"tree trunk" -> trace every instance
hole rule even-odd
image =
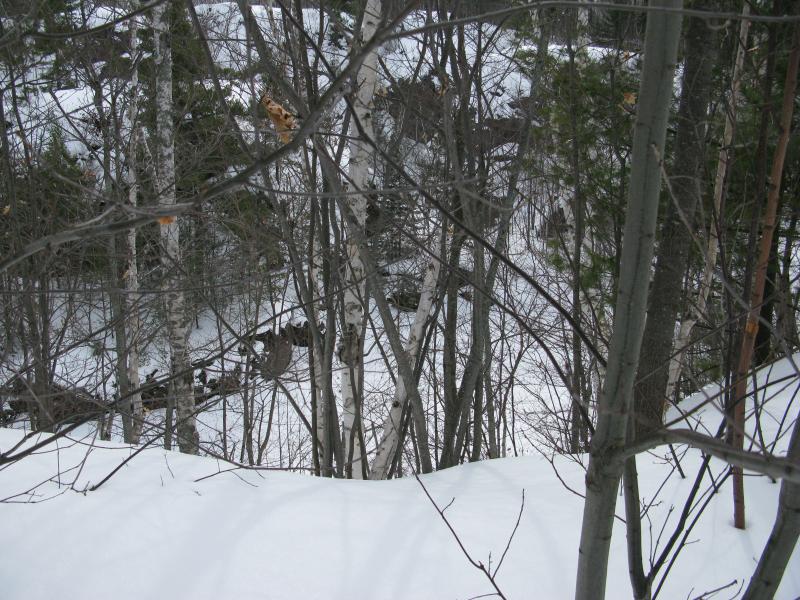
[[[581,267],[584,236],[584,202],[581,178],[577,106],[577,76],[575,62],[576,50],[572,41],[577,37],[577,14],[574,19],[570,16],[571,25],[567,45],[569,60],[569,69],[570,133],[571,137],[570,166],[574,183],[572,209],[574,221],[574,232],[572,266],[573,271],[572,288],[572,316],[579,327],[582,322],[581,293]],[[570,427],[570,452],[577,453],[584,451],[588,435],[588,427],[582,415],[588,414],[588,403],[583,398],[584,382],[584,373],[582,353],[582,343],[577,328],[572,328],[572,365]]]
[[[332,377],[333,369],[333,359],[335,347],[336,316],[334,296],[330,291],[333,287],[334,273],[338,272],[339,266],[338,256],[331,251],[331,241],[329,235],[331,227],[331,217],[335,212],[333,199],[321,203],[321,220],[325,227],[326,235],[322,237],[322,249],[324,258],[322,266],[322,277],[326,292],[325,302],[326,314],[326,330],[329,334],[324,336],[324,343],[320,349],[322,358],[321,365],[324,373],[323,404],[326,416],[327,426],[326,438],[329,442],[330,452],[324,454],[323,474],[333,475],[335,461],[336,471],[340,475],[344,466],[343,451],[340,441],[338,412],[333,389]]]
[[[631,583],[634,600],[649,600],[651,596],[651,581],[644,575],[641,527],[641,506],[638,483],[638,475],[635,456],[626,459],[623,474],[626,532],[627,536],[628,562],[629,576]]]
[[[775,313],[776,294],[778,289],[779,265],[779,256],[778,252],[779,236],[773,234],[768,262],[763,294],[763,299],[759,313],[759,328],[754,341],[753,368],[757,368],[768,363],[772,355],[773,320]],[[780,200],[776,214],[781,212]]]
[[[128,336],[128,381],[132,391],[129,400],[132,422],[131,443],[139,444],[143,427],[144,413],[140,388],[139,358],[140,303],[137,254],[136,229],[131,227],[125,235],[125,250],[124,283],[128,296],[127,326]],[[131,38],[130,55],[133,61],[133,69],[131,77],[130,94],[127,118],[130,138],[128,143],[127,162],[128,203],[132,210],[136,208],[138,201],[137,153],[139,132],[138,113],[138,61],[139,57],[138,46],[138,22],[136,17],[130,20],[130,34]],[[139,0],[135,0],[130,8],[137,9]]]
[[[707,112],[711,97],[711,68],[715,61],[715,31],[709,28],[705,20],[694,18],[688,21],[685,41],[685,60],[681,88],[670,190],[666,213],[660,227],[660,238],[636,383],[635,432],[637,438],[661,426],[668,378],[668,368],[675,330],[675,323],[682,306],[683,277],[693,234],[687,227],[694,227],[694,214],[701,195],[704,165],[704,135]]]
[[[363,338],[362,323],[366,306],[365,274],[355,235],[351,233],[347,240],[347,283],[344,293],[344,327],[340,357],[345,367],[342,372],[343,434],[345,457],[349,461],[352,456],[352,464],[347,467],[353,478],[361,478],[367,466],[361,463],[362,450],[360,433],[362,425],[358,416],[363,393],[360,387],[361,373],[363,366]],[[377,77],[377,51],[371,51],[365,58],[355,77],[358,85],[353,102],[354,116],[366,136],[373,137],[372,116],[373,109],[372,105]],[[370,184],[369,167],[371,154],[369,145],[363,139],[355,138],[350,143],[349,177],[355,190],[367,190]],[[375,34],[381,14],[381,0],[368,0],[365,8],[359,38],[361,44],[368,42]],[[365,194],[348,195],[347,201],[361,232],[365,230],[367,199]]]
[[[109,266],[108,294],[111,311],[111,328],[114,333],[114,344],[116,356],[115,368],[117,391],[117,409],[122,417],[123,439],[127,444],[132,441],[132,427],[130,405],[128,400],[131,389],[128,377],[128,339],[126,327],[126,299],[122,292],[122,275],[118,255],[119,235],[113,234],[108,237],[106,246]],[[109,129],[112,120],[111,113],[105,110],[102,84],[93,71],[87,69],[87,73],[91,80],[91,87],[93,91],[93,101],[102,138],[102,193],[106,203],[110,205],[115,202],[113,186],[111,161],[112,155],[112,137]],[[113,415],[109,415],[109,434],[113,423]]]
[[[313,425],[315,429],[313,456],[316,475],[331,476],[331,445],[328,435],[328,409],[325,391],[325,375],[323,363],[322,339],[309,343],[309,358],[312,375],[312,395]],[[319,200],[312,201],[309,249],[309,268],[308,285],[312,304],[306,308],[310,323],[319,323],[319,314],[318,305],[321,297],[322,283],[321,246],[318,238],[323,235],[322,227],[328,227],[328,223],[323,223],[319,213]]]
[[[660,161],[663,153],[682,16],[673,12],[659,12],[657,8],[681,9],[681,0],[660,0],[650,3],[656,10],[648,14],[644,52],[644,60],[634,135],[631,174],[617,300],[605,382],[598,409],[598,423],[592,442],[586,481],[586,490],[576,584],[576,600],[602,600],[605,595],[609,548],[614,520],[617,492],[624,463],[619,451],[625,444],[628,415],[632,402],[634,379],[644,330],[651,260],[656,226],[660,187]]]
[[[191,366],[188,353],[188,335],[184,293],[182,289],[182,263],[180,253],[180,237],[179,224],[176,217],[163,217],[160,222],[162,248],[161,258],[167,331],[170,350],[171,384],[176,412],[176,428],[179,447],[182,453],[197,454],[199,447],[199,437],[195,422]],[[172,57],[168,18],[165,4],[159,4],[152,11],[152,21],[154,33],[156,80],[155,101],[156,105],[157,185],[160,206],[165,208],[176,204],[172,86]]]
[[[108,241],[108,249],[110,270],[109,277],[109,297],[111,309],[111,318],[113,325],[116,359],[117,409],[122,417],[123,433],[123,438],[126,443],[132,443],[132,425],[129,399],[131,388],[128,378],[128,337],[125,324],[127,316],[125,299],[120,288],[122,279],[117,256],[118,235],[110,235]],[[108,202],[112,201],[109,197]]]
[[[399,377],[392,406],[383,426],[383,433],[370,469],[370,479],[386,479],[400,441],[402,416],[408,400],[408,394],[403,377]],[[439,259],[433,259],[427,267],[425,276],[420,293],[420,299],[410,333],[406,348],[406,354],[411,365],[416,361],[426,324],[431,312],[440,270],[440,263]]]
[[[492,356],[492,349],[490,336],[487,336],[485,354],[487,364],[484,370],[484,396],[487,409],[488,454],[490,459],[499,457],[498,444],[498,425],[495,413],[495,405],[494,386],[492,382],[491,360]]]
[[[692,304],[689,314],[681,320],[678,333],[674,345],[674,355],[670,362],[667,387],[665,397],[668,402],[673,401],[681,372],[683,356],[689,344],[693,328],[698,321],[704,318],[707,301],[710,293],[719,247],[719,219],[729,170],[732,159],[732,144],[736,122],[736,115],[741,83],[741,72],[746,52],[750,21],[743,19],[740,24],[738,44],[732,77],[730,99],[727,111],[722,143],[719,153],[715,178],[712,220],[709,225],[709,238],[705,253],[704,269],[696,301]],[[745,3],[742,13],[745,18],[749,13],[749,5]]]
[[[758,319],[764,291],[768,264],[776,222],[777,210],[784,164],[791,126],[800,60],[800,25],[795,24],[791,52],[787,68],[782,108],[780,118],[780,132],[773,159],[759,251],[750,303],[740,351],[735,386],[733,421],[733,446],[737,449],[743,449],[744,439],[745,405],[748,374],[759,324]],[[743,475],[741,467],[733,466],[732,471],[733,477],[734,523],[737,528],[745,529]]]
[[[777,515],[770,535],[767,541],[755,571],[745,592],[742,600],[771,600],[777,590],[800,535],[800,484],[784,479],[781,484]],[[796,463],[800,462],[800,419],[795,422],[786,458]]]
[[[457,344],[458,340],[456,330],[458,318],[457,312],[458,298],[458,281],[454,274],[459,268],[461,251],[464,241],[464,233],[460,230],[456,230],[452,236],[448,266],[449,275],[445,299],[445,306],[446,310],[444,319],[442,360],[443,368],[444,420],[442,443],[442,448],[438,468],[446,468],[455,464],[454,449],[458,429],[459,405],[457,382]]]

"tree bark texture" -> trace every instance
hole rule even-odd
[[[800,535],[800,484],[784,479],[781,484],[777,514],[772,530],[744,596],[742,600],[771,600],[777,590]],[[796,419],[786,458],[800,464],[800,421]]]
[[[660,238],[636,383],[635,432],[638,437],[661,426],[664,409],[670,356],[672,351],[676,320],[682,307],[683,278],[693,234],[686,226],[694,227],[694,214],[701,195],[704,165],[704,141],[708,106],[711,98],[711,68],[715,61],[715,33],[703,19],[693,18],[688,21],[685,39],[685,58],[681,89],[673,163],[666,212],[660,227]]]
[[[353,460],[348,469],[354,478],[361,478],[366,466],[361,463],[362,452],[361,439],[358,433],[361,428],[358,406],[362,397],[360,386],[364,346],[362,326],[366,300],[365,272],[355,235],[350,234],[347,240],[347,255],[346,286],[344,294],[344,327],[340,357],[344,367],[342,371],[343,429],[345,460]],[[354,115],[366,137],[373,138],[372,105],[377,77],[377,50],[368,53],[356,74],[356,92],[352,102]],[[370,180],[369,166],[372,154],[367,142],[359,138],[355,138],[350,142],[349,177],[354,190],[365,190],[369,188]],[[368,42],[375,34],[381,15],[381,0],[368,0],[365,7],[360,34],[360,44]],[[366,194],[349,195],[347,201],[361,231],[365,229],[367,200]]]
[[[783,100],[780,116],[780,132],[774,154],[768,189],[768,195],[763,222],[754,282],[750,299],[750,307],[742,339],[735,385],[733,420],[733,447],[739,449],[743,449],[744,439],[745,409],[747,390],[747,379],[759,326],[758,318],[763,297],[772,240],[776,226],[777,210],[784,164],[791,126],[797,84],[798,66],[800,62],[800,25],[795,25],[789,62],[787,66]],[[743,473],[741,467],[733,467],[734,525],[740,529],[745,529],[745,514],[743,480]]]
[[[132,424],[131,443],[138,444],[142,433],[144,413],[140,388],[139,359],[140,304],[136,233],[136,228],[130,228],[125,236],[125,264],[123,276],[128,297],[127,329],[128,333],[128,381],[132,391],[128,401],[131,408]],[[130,138],[128,144],[127,163],[128,203],[132,210],[136,208],[138,201],[137,153],[139,132],[138,99],[139,88],[138,79],[138,21],[134,17],[130,22],[130,55],[134,62],[131,78],[129,103],[127,117]],[[132,9],[138,8],[138,0],[132,3]]]
[[[670,361],[665,399],[669,402],[673,400],[681,374],[683,357],[690,341],[692,331],[696,323],[703,318],[711,288],[719,247],[718,221],[723,201],[729,169],[732,159],[732,145],[736,122],[737,107],[740,100],[741,74],[747,47],[750,25],[750,21],[743,19],[740,24],[737,51],[732,75],[730,99],[728,104],[722,143],[719,152],[715,175],[712,220],[709,224],[709,237],[705,252],[704,268],[697,296],[686,317],[682,319],[674,345],[674,354]],[[742,13],[745,18],[749,13],[749,5],[745,3]]]
[[[663,153],[681,23],[680,14],[654,11],[648,14],[644,51],[644,58],[634,134],[631,174],[619,282],[606,376],[598,410],[598,422],[592,441],[586,480],[586,489],[576,583],[576,600],[603,600],[605,593],[608,559],[618,488],[625,460],[619,451],[625,444],[628,415],[632,402],[634,380],[644,331],[649,279],[661,184],[660,161]],[[681,0],[659,0],[650,6],[679,9],[683,6]]]
[[[180,232],[177,217],[165,217],[160,220],[162,277],[172,378],[171,384],[176,412],[176,430],[180,452],[196,454],[200,445],[195,421],[191,366],[188,351],[188,325],[186,317],[185,295],[182,289],[182,265],[180,251]],[[176,202],[172,84],[172,58],[169,21],[165,4],[159,4],[153,10],[152,16],[155,44],[156,85],[155,96],[156,110],[157,184],[159,205],[163,207],[174,206]]]
[[[403,377],[399,376],[392,405],[383,426],[383,433],[370,469],[370,479],[385,479],[388,475],[400,441],[401,426],[402,416],[409,397]],[[410,333],[406,348],[406,353],[410,366],[415,363],[423,336],[425,327],[431,312],[441,265],[439,259],[433,259],[427,267],[425,276],[420,293],[420,299]]]

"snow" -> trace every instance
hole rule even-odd
[[[0,573],[4,599],[90,599],[190,598],[194,600],[228,598],[424,599],[471,598],[494,591],[484,575],[470,564],[422,488],[426,488],[447,517],[472,558],[496,570],[519,514],[524,489],[525,501],[520,523],[496,580],[507,598],[567,598],[572,597],[582,510],[583,467],[569,456],[526,456],[473,463],[421,477],[375,482],[318,479],[301,473],[238,469],[211,458],[187,456],[157,448],[143,449],[96,491],[89,490],[135,451],[126,445],[97,441],[89,436],[56,442],[29,457],[0,469],[0,528]],[[690,598],[735,581],[724,597],[732,597],[750,577],[772,525],[780,485],[755,475],[746,478],[748,529],[740,532],[732,527],[730,486],[727,479],[691,532],[659,598]],[[644,519],[645,553],[659,554],[683,505],[702,459],[697,451],[677,447],[687,479],[679,479],[663,450],[638,457],[642,500],[650,504],[667,474],[672,473]],[[783,453],[798,407],[790,402],[799,384],[773,386],[763,410],[775,418],[763,419],[765,440],[778,438],[777,451]],[[612,542],[607,598],[630,597],[623,524],[617,521]],[[800,596],[800,562],[796,551],[775,598],[787,600]],[[21,430],[0,429],[0,448],[6,452],[24,436]],[[711,429],[719,417],[710,404],[696,413]],[[768,372],[774,381],[794,371],[787,360]],[[695,406],[715,390],[707,389],[682,404]],[[709,467],[716,476],[725,473],[725,465],[713,459]],[[788,405],[790,418],[780,423]]]
[[[298,473],[238,469],[209,457],[189,457],[155,447],[142,450],[96,491],[89,490],[135,452],[125,445],[97,441],[88,426],[76,437],[61,440],[22,461],[0,468],[0,575],[2,599],[203,598],[410,598],[470,598],[493,592],[485,577],[471,565],[423,491],[423,483],[445,513],[471,557],[495,570],[513,532],[525,490],[525,503],[520,524],[496,579],[507,598],[570,598],[573,593],[581,519],[585,457],[534,455],[470,464],[422,477],[380,482],[325,480]],[[746,478],[748,529],[742,532],[732,528],[730,481],[725,481],[690,534],[659,598],[688,598],[736,582],[722,597],[732,597],[750,577],[773,522],[779,486],[760,476]],[[698,451],[676,448],[688,479],[679,478],[665,449],[638,458],[642,502],[652,505],[644,521],[645,553],[657,558],[673,529],[702,460]],[[61,123],[70,151],[92,163],[81,126],[93,110],[92,92],[79,80],[77,88],[31,91],[20,105],[22,128],[37,148],[46,141],[48,127]],[[513,377],[521,434],[530,443],[521,452],[544,447],[541,433],[565,405],[557,387],[542,385],[539,351],[529,348],[519,371],[508,375],[502,363],[496,382]],[[483,77],[495,117],[510,114],[508,101],[530,92],[527,80],[509,66],[518,43],[505,32],[485,59]],[[244,28],[234,4],[219,3],[197,8],[210,33],[213,57],[220,68],[245,64]],[[85,345],[65,353],[57,366],[59,377],[97,389],[111,384],[112,338],[100,340],[106,363]],[[766,441],[780,437],[778,451],[784,451],[798,407],[782,418],[799,384],[794,381],[769,390],[763,422]],[[618,520],[612,545],[607,598],[630,598],[623,524]],[[395,78],[413,73],[420,40],[405,37],[381,51]],[[243,299],[226,314],[239,332],[296,304],[291,288],[283,303],[250,315]],[[370,343],[365,386],[370,393],[393,388],[377,348]],[[217,322],[204,313],[192,337],[193,359],[204,358],[208,342],[217,340]],[[287,385],[307,411],[307,359],[299,350]],[[204,449],[214,448],[222,427],[219,408],[210,408],[199,416]],[[800,554],[796,553],[776,598],[800,598]],[[512,279],[516,313],[542,312],[527,284]],[[142,377],[154,368],[166,371],[167,355],[159,338],[143,354]],[[531,274],[546,269],[518,239],[510,245],[514,261]],[[715,432],[721,415],[709,404],[692,416],[692,427]],[[241,420],[233,397],[228,408],[228,443],[241,442]],[[25,431],[0,429],[0,451],[6,452],[23,438]],[[247,85],[222,73],[224,82],[242,102],[255,93]],[[109,321],[104,309],[90,308],[87,315],[86,332]],[[276,420],[285,409],[288,435],[302,436],[291,409],[278,405]],[[716,391],[710,388],[681,403],[682,411],[697,407]],[[367,422],[383,423],[385,403],[365,407]],[[325,52],[335,67],[344,59],[346,48],[337,50],[325,39]],[[253,7],[266,37],[272,32],[266,7]],[[48,60],[25,73],[25,81],[33,86],[43,75]],[[796,371],[785,360],[769,374],[773,381]],[[102,24],[116,15],[99,9],[87,24]],[[305,20],[307,32],[316,36],[319,20],[309,11]],[[718,478],[727,467],[714,459],[709,469]],[[470,59],[474,57],[475,27],[468,27]],[[229,370],[240,357],[232,350],[223,359]],[[277,464],[274,440],[264,464]],[[157,428],[164,414],[156,411],[147,418]],[[260,406],[269,405],[268,393],[257,391]],[[422,16],[411,14],[407,26],[422,24]],[[431,385],[420,390],[427,401],[434,391]],[[588,48],[589,57],[599,59],[602,50]],[[234,338],[225,330],[220,335],[228,345]],[[508,335],[496,325],[492,335]],[[417,146],[414,151],[420,157],[428,150]],[[564,49],[550,46],[555,57]]]

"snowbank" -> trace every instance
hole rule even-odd
[[[213,459],[187,456],[155,448],[142,451],[97,491],[87,491],[133,453],[131,447],[86,439],[65,440],[0,471],[0,540],[0,579],[5,599],[185,598],[194,600],[232,598],[418,599],[471,598],[494,591],[483,574],[471,565],[414,477],[384,482],[326,480],[285,472],[236,470]],[[575,493],[584,490],[582,465],[564,456],[526,457],[472,463],[420,478],[444,512],[472,558],[496,570],[526,495],[521,521],[496,580],[507,598],[571,598],[573,590],[583,500]],[[779,486],[763,477],[747,477],[748,529],[742,533],[732,527],[730,486],[726,480],[691,533],[659,597],[667,599],[693,597],[736,581],[725,593],[730,598],[751,575],[772,524]],[[687,479],[680,479],[663,452],[638,457],[643,502],[650,503],[668,473],[672,473],[645,520],[645,551],[657,556],[669,536],[702,461],[699,452],[677,448]],[[619,521],[612,542],[608,598],[630,598],[623,524]],[[775,435],[781,416],[798,384],[781,388],[763,409],[778,418],[764,420],[766,437]],[[796,552],[776,598],[787,600],[800,596],[800,561]],[[0,430],[0,448],[7,450],[24,435],[19,430]],[[711,473],[725,473],[723,463],[711,461]],[[700,410],[712,423],[717,417],[714,408]],[[784,376],[790,367],[784,363],[771,377]],[[784,431],[798,411],[791,408]]]

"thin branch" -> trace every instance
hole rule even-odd
[[[444,510],[439,507],[418,475],[414,472],[414,477],[422,488],[425,494],[441,518],[444,522],[459,546],[462,552],[471,565],[483,573],[494,588],[496,595],[505,600],[506,597],[497,584],[494,577],[483,563],[478,561],[474,560],[466,549],[458,534],[453,527],[444,514]],[[523,506],[524,504],[524,489],[523,491]],[[513,531],[516,532],[516,525]],[[451,502],[448,507],[453,503]]]
[[[701,450],[727,463],[754,471],[778,479],[784,479],[800,484],[800,464],[781,457],[763,455],[733,448],[721,440],[688,429],[668,429],[651,433],[644,438],[626,446],[620,453],[623,459],[652,449],[658,446],[673,443],[682,443]]]

